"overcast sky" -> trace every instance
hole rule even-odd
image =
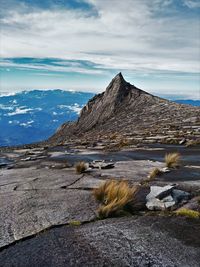
[[[112,77],[121,71],[126,80],[140,88],[159,95],[172,96],[179,98],[187,98],[200,99],[200,0],[194,0],[68,0],[0,0],[1,5],[0,16],[1,23],[0,50],[0,92],[11,92],[20,90],[39,89],[50,89],[57,88],[96,92],[103,91]]]

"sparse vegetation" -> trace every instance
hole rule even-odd
[[[81,222],[77,220],[72,220],[74,221],[69,221],[69,225],[74,226],[80,226],[81,224]]]
[[[156,176],[159,176],[163,174],[162,170],[161,170],[158,168],[154,168],[150,173],[147,178],[142,180],[140,183],[142,185],[148,185],[148,183],[154,180]]]
[[[162,174],[163,172],[158,168],[154,168],[150,173],[148,177],[149,181],[151,181],[157,176],[163,175]]]
[[[194,218],[196,219],[200,218],[200,212],[185,208],[183,208],[179,209],[177,212],[176,210],[176,215],[181,216],[185,216],[190,218]]]
[[[101,204],[98,210],[98,214],[100,218],[104,218],[114,216],[119,214],[123,212],[124,211],[128,211],[128,204],[134,199],[134,195],[137,191],[137,187],[131,187],[129,186],[127,181],[108,180],[98,188],[93,191],[95,197]]]
[[[87,170],[87,166],[85,162],[81,161],[83,162],[79,162],[75,165],[76,173],[80,174],[86,171]]]
[[[165,159],[166,167],[171,168],[177,168],[180,164],[180,154],[175,152],[173,153],[169,153],[165,155]]]

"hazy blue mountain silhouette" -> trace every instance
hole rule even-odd
[[[32,91],[25,91],[9,96],[0,96],[0,146],[24,144],[43,140],[52,135],[55,131],[63,122],[76,120],[80,110],[93,95],[92,93],[73,92],[69,91],[55,90],[34,90]]]
[[[200,106],[200,100],[175,100],[175,102],[183,104],[188,104],[194,106]]]

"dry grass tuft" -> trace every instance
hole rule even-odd
[[[149,183],[150,182],[154,180],[156,176],[159,176],[163,174],[162,170],[161,170],[158,168],[154,168],[149,174],[147,178],[142,180],[140,183],[142,185],[148,185]]]
[[[151,181],[157,176],[160,176],[163,172],[158,168],[154,168],[150,173],[148,177],[148,180]]]
[[[80,174],[86,171],[87,170],[87,166],[85,162],[81,161],[83,162],[78,162],[75,166],[76,171],[79,175]]]
[[[174,153],[170,153],[165,155],[165,159],[166,167],[171,168],[175,168],[179,166],[180,164],[180,154],[175,152]]]
[[[133,200],[134,196],[134,195],[137,191],[137,187],[129,187],[128,182],[124,181],[108,180],[102,185],[98,188],[93,191],[95,197],[101,204],[98,210],[99,217],[101,218],[105,218],[117,215],[124,211],[128,208],[128,204]]]
[[[181,209],[177,211],[176,210],[176,215],[181,216],[185,216],[191,218],[197,219],[200,218],[200,212],[184,208]]]

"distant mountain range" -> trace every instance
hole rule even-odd
[[[41,90],[25,91],[10,95],[0,95],[0,146],[16,145],[30,143],[44,140],[51,136],[61,124],[67,121],[73,121],[77,120],[81,108],[95,95],[91,93],[66,91],[56,89],[54,90]],[[193,100],[178,100],[175,102],[187,104],[196,106],[200,106],[200,100],[195,101]]]
[[[81,109],[85,104],[93,95],[90,93],[74,92],[58,90],[35,90],[31,91],[25,91],[11,95],[4,96],[0,94],[0,146],[17,145],[30,143],[47,139],[48,137],[52,135],[55,131],[63,122],[76,120]]]
[[[194,106],[200,106],[200,100],[174,100],[175,102],[183,104],[188,104]]]

